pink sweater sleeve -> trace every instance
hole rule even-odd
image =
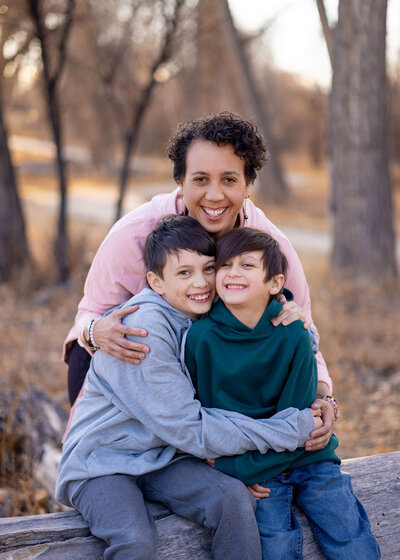
[[[261,210],[252,205],[248,205],[249,222],[249,226],[258,228],[265,231],[277,240],[288,261],[288,270],[285,285],[294,295],[294,299],[299,306],[302,307],[307,318],[312,321],[310,294],[303,268],[298,255],[287,237],[273,224],[269,221]],[[324,382],[328,385],[330,393],[332,390],[332,382],[324,359],[320,351],[316,355],[318,371],[318,380]],[[313,325],[319,341],[319,335],[314,323]]]
[[[89,319],[100,317],[109,309],[122,303],[145,287],[146,283],[145,276],[145,269],[142,256],[144,243],[150,226],[146,223],[138,223],[135,234],[125,228],[119,228],[110,232],[101,245],[94,258],[85,283],[83,297],[80,302],[74,325],[68,334],[64,347],[64,360],[67,355],[69,346],[72,341],[78,338],[83,327]]]

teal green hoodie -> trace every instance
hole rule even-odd
[[[310,407],[316,395],[317,387],[317,368],[309,334],[300,320],[286,326],[272,326],[271,319],[278,315],[283,304],[273,298],[256,326],[252,329],[240,322],[225,306],[221,300],[217,301],[207,318],[196,322],[189,331],[186,343],[185,360],[203,406],[219,408],[239,412],[257,419],[268,418],[277,412],[290,407],[301,409]],[[243,455],[216,459],[215,466],[220,470],[249,484],[265,481],[289,469],[323,461],[341,462],[334,451],[338,444],[337,436],[333,435],[325,449],[307,453],[302,447],[292,451],[276,452],[270,449],[265,455],[258,452],[247,452]]]

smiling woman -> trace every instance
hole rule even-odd
[[[235,114],[225,112],[181,124],[168,145],[167,153],[174,165],[173,176],[179,187],[173,192],[156,196],[152,200],[129,213],[115,224],[97,252],[86,281],[84,296],[80,303],[76,321],[66,340],[66,358],[69,362],[69,388],[71,404],[75,401],[85,377],[91,354],[98,347],[107,354],[134,364],[139,364],[150,350],[148,346],[128,339],[127,335],[139,337],[148,335],[142,328],[122,325],[122,318],[138,309],[130,307],[115,310],[106,317],[101,316],[111,308],[117,306],[142,290],[146,284],[146,272],[143,260],[143,248],[148,235],[160,219],[168,214],[187,214],[196,220],[216,239],[232,229],[247,226],[256,227],[269,234],[278,242],[289,263],[286,285],[293,293],[296,303],[286,303],[275,323],[279,324],[284,320],[285,324],[301,318],[306,320],[306,328],[312,324],[308,286],[298,256],[288,240],[249,199],[251,184],[267,159],[268,153],[264,139],[255,125]],[[209,290],[206,280],[208,263],[203,263],[202,271],[195,271],[203,280],[197,280],[185,294],[195,308],[206,306],[206,294]],[[331,382],[323,357],[318,352],[319,393],[325,395],[331,391]],[[186,255],[184,261],[175,263],[177,270],[176,288],[194,273]]]

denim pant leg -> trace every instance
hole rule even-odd
[[[291,485],[287,483],[284,476],[281,475],[269,480],[261,485],[271,489],[270,497],[257,500],[256,515],[260,536],[263,560],[301,560],[302,556],[302,544],[303,538],[300,526],[292,510],[292,501],[293,497]]]
[[[211,467],[199,459],[187,457],[179,460],[156,472],[146,474],[141,485],[145,498],[151,500],[160,502],[179,515],[203,525],[212,530],[212,552],[215,560],[261,560],[261,551],[257,525],[254,513],[255,507],[255,500],[243,483]]]
[[[154,521],[145,504],[141,490],[137,487],[137,479],[133,476],[117,474],[90,479],[83,484],[74,495],[72,501],[75,507],[82,515],[89,525],[91,533],[106,542],[107,546],[104,555],[104,560],[152,560],[155,556],[157,533]]]
[[[298,487],[297,502],[305,514],[326,558],[330,560],[378,560],[380,556],[379,546],[371,531],[367,515],[362,505],[353,493],[350,476],[341,472],[339,465],[327,461],[292,470],[291,481]]]

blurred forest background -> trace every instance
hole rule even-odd
[[[395,63],[388,64],[386,54],[387,0],[339,0],[336,17],[328,17],[324,0],[301,0],[314,6],[332,69],[332,82],[324,87],[274,66],[270,35],[280,16],[262,21],[256,31],[246,31],[226,0],[0,0],[0,351],[0,515],[18,515],[58,510],[53,498],[54,472],[68,408],[66,366],[61,361],[62,342],[73,321],[91,260],[110,226],[117,218],[158,193],[172,190],[171,166],[164,156],[165,145],[179,122],[226,109],[253,120],[262,128],[272,155],[251,196],[271,220],[287,234],[300,254],[311,290],[314,320],[321,335],[321,349],[329,368],[342,415],[337,427],[342,458],[399,450],[400,330],[397,232],[400,221],[400,49]],[[247,1],[248,10],[254,9],[257,2]]]

